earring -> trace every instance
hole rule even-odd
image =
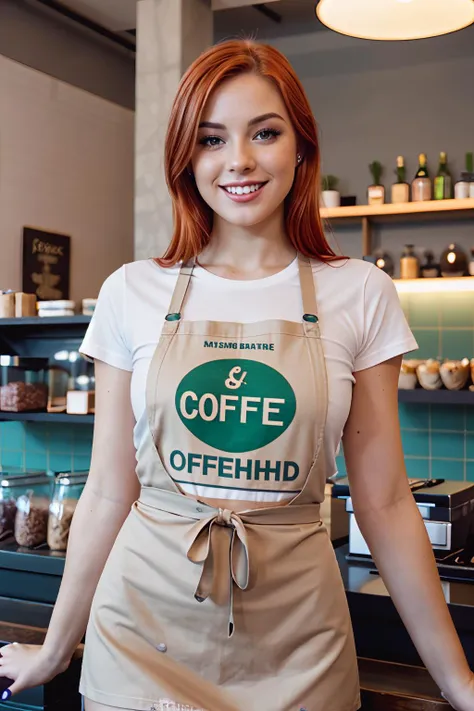
[[[297,160],[298,164],[301,163],[302,159],[302,157],[300,153],[298,153],[297,156]]]

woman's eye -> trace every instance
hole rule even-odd
[[[275,129],[261,129],[263,130],[259,131],[255,138],[257,138],[260,140],[267,141],[272,139],[280,135],[280,131],[279,131]]]
[[[202,145],[209,147],[215,147],[219,146],[223,142],[221,138],[216,136],[204,136],[204,137],[200,139],[199,143]]]

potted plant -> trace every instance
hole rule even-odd
[[[372,175],[373,180],[373,184],[368,187],[368,205],[379,204],[383,204],[385,201],[385,189],[381,182],[381,176],[383,171],[381,163],[378,161],[374,161],[369,165],[369,169]]]
[[[339,180],[336,176],[330,175],[326,175],[322,177],[322,199],[323,203],[326,208],[332,208],[340,206],[340,194],[337,189],[338,184]]]

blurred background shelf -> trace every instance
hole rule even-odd
[[[381,220],[403,219],[408,221],[417,217],[424,219],[447,216],[451,219],[458,217],[468,219],[474,216],[474,197],[465,199],[435,200],[420,202],[374,205],[361,205],[332,208],[321,208],[320,212],[322,217],[326,219],[355,221],[359,219],[366,218]]]
[[[420,388],[410,390],[398,390],[398,399],[399,403],[430,404],[459,405],[474,405],[474,393],[468,390],[454,391],[443,389],[431,391]],[[0,421],[47,422],[51,423],[94,424],[94,414],[82,415],[71,415],[64,413],[32,412],[11,413],[9,412],[0,412]]]
[[[62,349],[73,350],[79,348],[92,317],[79,315],[72,317],[31,317],[7,319],[0,319],[0,354],[5,355],[16,355],[22,357],[49,358]]]
[[[322,218],[340,224],[347,224],[360,223],[362,227],[362,254],[366,256],[372,254],[372,225],[378,223],[406,222],[435,220],[474,219],[474,198],[460,199],[434,200],[429,201],[394,204],[348,206],[333,208],[320,208],[320,214]]]
[[[433,404],[458,405],[474,405],[474,392],[467,390],[454,391],[443,389],[430,391],[419,388],[411,390],[398,390],[398,398],[399,402],[406,403]]]
[[[53,423],[88,424],[92,424],[94,421],[94,414],[82,415],[72,415],[65,413],[31,412],[22,412],[18,413],[8,412],[0,412],[0,421],[44,422]]]

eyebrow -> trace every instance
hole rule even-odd
[[[285,119],[277,113],[271,112],[269,113],[263,114],[252,119],[248,122],[248,126],[250,127],[268,120],[274,118],[281,119],[279,120],[285,121]],[[224,130],[227,128],[224,124],[211,122],[202,122],[199,124],[199,128],[206,128]]]

